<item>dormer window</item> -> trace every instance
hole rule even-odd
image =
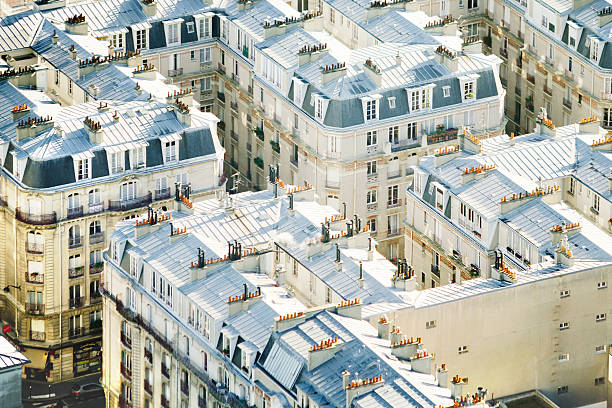
[[[112,34],[110,41],[111,45],[116,49],[123,49],[124,47],[124,34],[122,33]]]
[[[124,165],[124,153],[125,152],[121,151],[120,152],[116,152],[110,153],[110,173],[113,174],[118,173],[123,171]]]
[[[444,86],[443,89],[443,96],[446,98],[450,96],[450,86]]]
[[[376,100],[369,100],[371,101],[366,101],[366,121],[378,119],[378,101]]]
[[[472,99],[475,97],[474,88],[474,81],[469,81],[464,83],[464,87],[463,91],[464,99]]]
[[[189,33],[193,33],[195,31],[195,27],[193,22],[190,22],[186,23],[187,32]]]
[[[428,87],[420,89],[410,90],[409,89],[410,111],[413,112],[432,108],[432,96],[431,87]]]
[[[389,97],[388,99],[389,107],[390,109],[394,109],[396,106],[396,98],[394,97]]]
[[[201,17],[197,16],[193,16],[197,18],[198,30],[198,38],[200,39],[204,38],[208,38],[211,36],[210,21],[211,21],[210,17],[204,16]]]
[[[329,103],[329,99],[319,94],[315,94],[311,96],[311,102],[315,109],[315,118],[321,122],[325,119],[326,113],[327,108]]]
[[[146,49],[148,48],[148,41],[147,30],[137,30],[136,33],[136,38],[135,47],[137,50]]]
[[[90,159],[84,159],[80,160],[77,160],[77,180],[81,180],[90,178]]]
[[[166,142],[164,145],[164,161],[167,163],[174,162],[177,160],[176,147],[176,141],[169,141],[171,142]]]
[[[592,37],[590,40],[590,59],[595,62],[599,62],[600,57],[602,49],[603,49],[601,42],[596,38]]]
[[[568,45],[573,48],[575,49],[576,45],[577,45],[578,31],[578,26],[572,22],[568,22]]]
[[[173,45],[181,43],[180,26],[184,19],[174,19],[176,20],[166,21],[163,22],[165,31],[167,45]]]
[[[132,168],[136,169],[140,168],[144,168],[145,166],[146,148],[144,147],[140,147],[133,149],[131,152],[131,158]]]
[[[322,100],[321,98],[317,98],[316,103],[316,110],[315,115],[317,119],[319,119],[323,120],[323,107]]]

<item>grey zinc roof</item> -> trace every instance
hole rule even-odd
[[[366,10],[370,4],[370,0],[329,0],[328,4],[349,19],[358,23],[362,23],[366,21]]]
[[[410,20],[407,13],[399,10],[392,10],[384,14],[368,21],[363,24],[363,28],[381,41],[386,42],[392,42],[410,44],[427,44],[439,46],[440,42]]]
[[[4,336],[5,335],[0,335],[0,371],[18,366],[22,366],[30,362],[27,358],[12,345]]]
[[[504,215],[502,220],[510,227],[518,232],[538,248],[550,244],[551,238],[550,229],[555,225],[560,225],[564,222],[567,224],[574,222],[564,217],[547,204],[540,200],[533,200]]]
[[[286,17],[299,17],[300,13],[283,2],[278,0],[255,1],[247,8],[241,11],[238,10],[238,5],[236,1],[230,1],[226,0],[221,3],[229,19],[233,21],[237,26],[250,34],[255,42],[265,40],[263,36],[264,32],[263,25],[265,21],[273,21],[276,19],[284,19]]]
[[[353,401],[353,406],[366,407],[372,406],[397,407],[428,407],[448,401],[437,391],[435,402],[421,390],[428,387],[421,381],[433,380],[426,375],[419,375],[410,371],[409,366],[389,358],[388,342],[376,337],[375,329],[368,322],[341,317],[327,311],[322,311],[306,319],[306,321],[271,338],[272,345],[266,349],[259,361],[263,369],[288,389],[299,388],[308,392],[309,396],[325,405],[340,407],[346,406],[346,393],[342,385],[342,372],[347,369],[351,374],[351,379],[362,379],[382,375],[385,381],[384,385]],[[322,364],[309,371],[307,367],[308,356],[310,347],[334,337],[338,338],[338,350],[335,355]]]
[[[297,26],[287,31],[285,35],[272,37],[255,45],[275,61],[286,69],[297,67],[298,61],[297,51],[305,45],[314,45],[319,43],[317,39],[301,27]]]
[[[43,18],[39,13],[33,12],[27,12],[5,17],[0,20],[0,52],[6,52],[21,49],[29,47],[36,36],[43,22]]]
[[[418,296],[413,305],[416,308],[421,308],[433,306],[444,303],[451,302],[470,297],[492,293],[498,290],[502,290],[520,285],[529,284],[543,279],[547,279],[602,267],[612,266],[612,262],[606,261],[580,260],[578,258],[571,267],[549,263],[545,264],[532,265],[531,269],[517,273],[518,283],[501,282],[497,280],[484,278],[477,278],[465,281],[460,284],[451,284],[420,291]]]
[[[103,36],[120,28],[127,28],[132,25],[146,21],[155,21],[168,20],[201,12],[211,7],[200,0],[156,0],[157,12],[154,16],[149,17],[145,15],[138,0],[101,0],[103,1],[81,3],[45,12],[45,16],[50,19],[62,22],[77,14],[83,14],[88,22],[89,28],[95,36]]]
[[[500,200],[505,196],[515,193],[524,192],[524,189],[500,172],[493,170],[479,180],[473,181],[452,191],[463,201],[467,203],[487,219],[500,215]]]
[[[564,14],[572,10],[573,6],[572,0],[537,0],[537,2],[543,5],[551,10],[560,14]]]

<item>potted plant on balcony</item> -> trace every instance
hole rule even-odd
[[[255,164],[260,168],[263,169],[264,166],[263,159],[259,157],[256,157],[253,159]]]
[[[280,146],[279,142],[272,140],[270,140],[270,144],[272,147],[272,148],[276,153],[280,153]]]

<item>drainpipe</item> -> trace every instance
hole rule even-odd
[[[60,345],[59,351],[60,355],[60,382],[62,379],[62,362],[63,358],[62,353],[63,337],[62,333],[63,327],[62,320],[63,298],[63,248],[62,241],[64,228],[63,225],[58,225],[59,239],[60,268],[59,272],[60,280],[60,288],[59,292],[60,296],[59,305],[59,323]],[[61,208],[60,217],[62,217],[64,209],[65,202],[64,191],[62,191],[61,196]],[[73,357],[74,360],[74,354]]]
[[[357,178],[357,173],[356,175],[357,167],[357,161],[355,160],[353,170],[354,174],[354,178],[353,197],[353,206],[352,213],[356,213],[356,207],[355,203],[357,202],[356,200]],[[357,149],[356,147],[357,143],[357,139],[356,130],[353,135],[354,147],[354,156],[356,160],[357,157]]]
[[[14,259],[14,284],[17,285],[17,224],[16,216],[13,221],[14,231],[15,258]],[[14,295],[14,299],[13,297],[15,312],[15,329],[17,338],[19,338],[18,312],[17,289],[13,291]],[[16,202],[15,209],[16,212],[18,205],[18,190],[16,182],[14,185]]]

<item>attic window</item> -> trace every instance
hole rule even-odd
[[[443,96],[446,98],[450,96],[450,86],[444,86],[443,89]]]
[[[601,45],[599,40],[595,38],[591,38],[590,45],[590,59],[594,61],[595,62],[599,62]]]
[[[396,98],[394,97],[390,97],[388,98],[389,108],[391,109],[395,109],[396,105]]]
[[[193,33],[195,30],[194,23],[192,22],[187,22],[186,25],[188,34],[189,33]]]

